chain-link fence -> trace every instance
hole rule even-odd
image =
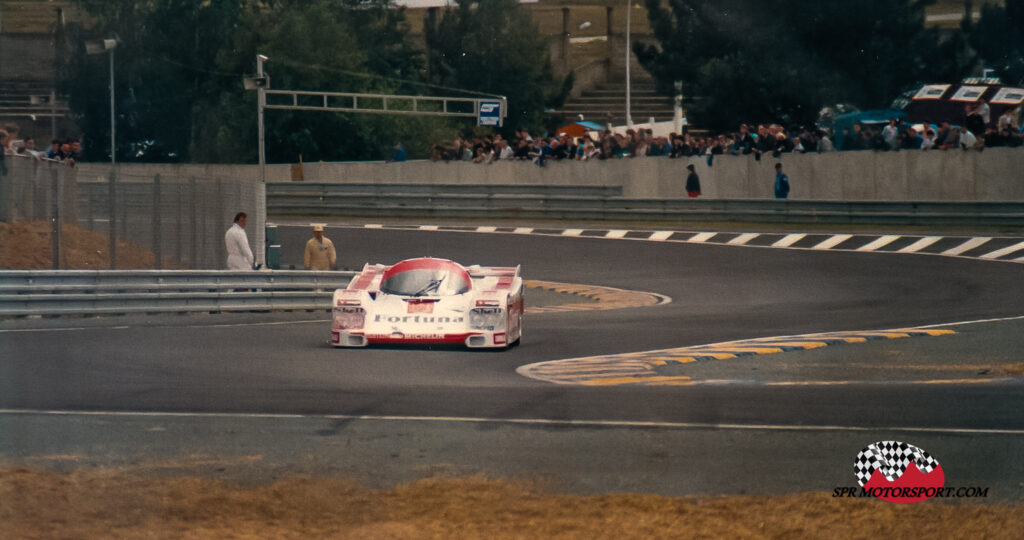
[[[44,220],[54,225],[51,232],[58,241],[50,243],[64,254],[53,259],[61,262],[60,267],[75,266],[68,262],[67,252],[79,248],[56,226],[57,222],[108,236],[109,269],[118,267],[118,249],[125,249],[125,244],[151,251],[154,268],[217,269],[226,267],[224,234],[238,211],[248,213],[247,235],[257,263],[265,262],[265,186],[256,179],[158,175],[142,176],[113,171],[101,176],[79,174],[76,169],[60,163],[7,157],[7,172],[0,181],[0,220],[11,222]]]

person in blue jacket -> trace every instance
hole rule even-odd
[[[776,173],[776,177],[774,187],[775,198],[780,199],[787,199],[790,188],[788,177],[782,170],[782,163],[778,163],[775,165]]]

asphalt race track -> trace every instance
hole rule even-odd
[[[428,255],[487,265],[521,265],[524,278],[655,292],[672,298],[670,303],[650,307],[528,315],[522,345],[506,352],[402,349],[335,350],[327,346],[327,313],[90,319],[81,323],[44,319],[0,326],[0,434],[0,454],[9,462],[31,462],[33,456],[75,452],[94,462],[116,462],[126,456],[173,457],[197,452],[229,458],[260,454],[262,465],[228,469],[246,477],[294,472],[346,474],[372,485],[385,485],[437,472],[542,478],[554,489],[577,492],[644,491],[672,494],[713,493],[772,493],[855,485],[851,466],[858,450],[877,440],[898,439],[923,447],[944,464],[948,485],[993,486],[993,500],[1024,500],[1024,385],[1019,374],[981,382],[934,381],[936,373],[960,364],[1024,362],[1024,311],[1024,264],[886,253],[817,252],[602,239],[329,227],[343,267]],[[722,383],[682,387],[557,385],[524,377],[515,369],[536,362],[821,332],[892,329],[999,318],[1011,319],[954,327],[956,335],[912,338],[694,364],[688,374]],[[308,227],[282,227],[283,264],[299,265]],[[879,375],[903,357],[927,369]],[[818,384],[824,362],[832,362],[827,379],[838,384]],[[759,383],[780,378],[792,384],[776,386]]]

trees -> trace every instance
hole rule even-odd
[[[735,129],[737,122],[811,124],[822,106],[847,101],[863,108],[885,107],[903,91],[924,81],[959,79],[966,71],[970,62],[957,35],[944,37],[935,30],[924,27],[924,3],[914,0],[836,0],[825,2],[810,0],[781,0],[777,2],[759,2],[752,0],[721,0],[713,3],[696,0],[672,0],[667,11],[660,0],[646,0],[650,21],[660,47],[633,47],[639,59],[664,88],[681,79],[685,95],[692,97],[687,114],[700,126],[718,130]]]
[[[976,50],[983,67],[995,69],[995,74],[1002,79],[1004,84],[1020,86],[1024,85],[1024,0],[1005,0],[1002,5],[986,4],[982,6],[980,19],[974,24],[968,17],[964,19],[963,28],[968,37],[968,43]],[[969,13],[972,5],[968,3],[966,9]]]
[[[256,93],[242,89],[242,77],[253,73],[257,51],[271,57],[266,67],[273,87],[303,90],[420,93],[414,85],[423,79],[423,55],[407,42],[403,9],[391,9],[384,0],[84,0],[79,3],[96,20],[92,27],[71,26],[61,40],[67,45],[60,69],[60,91],[70,96],[70,105],[85,136],[86,159],[104,160],[109,136],[107,69],[98,57],[86,57],[81,43],[86,39],[116,36],[120,40],[115,60],[118,160],[218,162],[254,162],[257,156]],[[274,111],[266,116],[268,162],[294,161],[299,159],[382,159],[395,141],[425,141],[434,129],[444,130],[447,122],[423,118]],[[418,145],[408,144],[411,154],[417,154]]]
[[[516,0],[483,0],[476,3],[469,0],[458,0],[458,5],[453,9],[446,11],[441,19],[427,20],[425,31],[428,53],[428,70],[430,82],[439,85],[507,96],[508,102],[507,130],[519,128],[538,129],[544,124],[544,104],[561,89],[553,80],[547,45],[529,15],[521,8]]]

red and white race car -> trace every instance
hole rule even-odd
[[[463,266],[447,259],[431,258],[415,258],[399,262],[391,266],[367,264],[345,289],[339,289],[334,292],[331,343],[337,347],[362,347],[372,344],[462,344],[471,348],[503,348],[518,344],[522,334],[523,296],[524,285],[518,267],[499,267]]]

